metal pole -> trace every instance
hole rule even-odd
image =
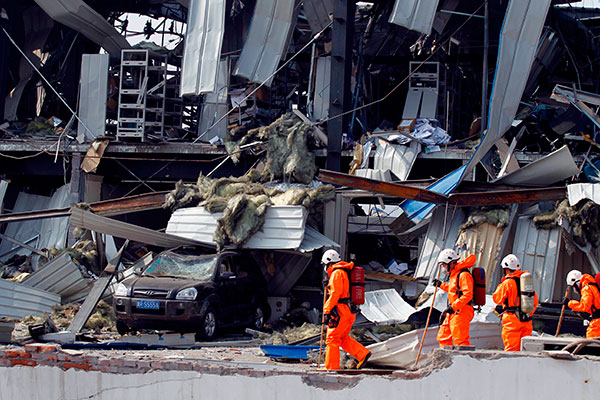
[[[316,55],[316,43],[313,43],[312,48],[311,55],[311,59],[309,75],[308,89],[307,96],[307,103],[306,112],[308,117],[312,122],[313,108],[312,101],[313,79],[313,75],[315,63]]]
[[[481,125],[481,130],[482,136],[485,131],[487,126],[487,113],[488,83],[488,64],[489,42],[489,24],[488,3],[489,2],[485,1],[484,10],[484,52],[483,56],[482,97]]]
[[[434,308],[435,300],[438,288],[434,285],[434,291],[431,305],[429,311],[424,331],[423,336],[420,343],[418,352],[414,366],[415,367],[417,367],[420,357],[425,340],[430,321],[431,316],[433,308]],[[439,281],[441,271],[441,267],[439,263],[438,265],[438,269],[437,278]]]

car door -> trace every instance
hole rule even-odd
[[[239,321],[247,321],[250,316],[254,314],[254,306],[253,301],[254,295],[252,274],[248,267],[248,263],[240,254],[236,254],[231,257],[232,263],[232,267],[236,275],[235,282],[236,292],[239,300],[236,306],[237,310],[236,314],[240,317]]]
[[[240,299],[236,287],[237,276],[233,268],[232,254],[223,254],[218,261],[217,283],[221,306],[220,309],[220,320],[226,324],[230,324],[239,319],[239,313],[238,306]]]

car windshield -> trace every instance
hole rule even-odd
[[[158,255],[143,273],[142,276],[152,276],[157,277],[166,276],[180,278],[189,278],[204,281],[210,280],[215,270],[217,255],[206,255],[198,256],[182,255],[171,252],[165,252]]]

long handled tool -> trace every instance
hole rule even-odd
[[[436,293],[437,295],[437,285],[434,290],[432,301],[428,315],[425,328],[423,335],[423,337],[420,344],[417,357],[414,366],[416,367],[419,361],[421,353],[426,336],[433,308],[434,308]],[[441,271],[441,269],[440,265],[438,265],[438,269],[437,278],[435,279],[439,280]]]
[[[320,337],[319,355],[318,360],[317,368],[320,368],[321,358],[322,356],[323,340],[325,325],[325,317],[324,308],[327,297],[327,286],[325,286],[324,291],[323,304],[322,321]]]
[[[561,312],[555,335],[555,337],[558,337],[561,327],[563,319],[566,306],[566,304],[563,304],[561,311]],[[565,295],[566,298],[569,298],[569,290],[570,286],[568,286]]]

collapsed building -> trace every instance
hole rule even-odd
[[[0,6],[0,53],[7,62],[0,66],[0,207],[0,317],[10,318],[5,324],[79,303],[69,321],[52,329],[52,318],[28,319],[35,327],[27,331],[39,340],[74,343],[82,331],[110,326],[110,318],[97,303],[111,298],[119,282],[150,263],[157,252],[179,246],[195,246],[201,253],[233,248],[248,248],[261,265],[270,297],[270,323],[317,324],[322,300],[322,271],[318,261],[321,248],[333,248],[367,270],[367,301],[361,316],[372,344],[372,364],[405,369],[412,364],[428,307],[443,311],[446,298],[428,299],[440,250],[450,247],[477,256],[479,266],[485,268],[488,295],[501,280],[501,257],[514,252],[531,273],[542,304],[533,323],[537,332],[555,333],[568,271],[575,267],[586,273],[600,273],[597,187],[600,165],[596,158],[600,84],[596,75],[598,9],[575,6],[564,0],[524,1],[374,1],[308,0],[293,2],[270,0],[205,0],[97,2],[36,0]],[[475,346],[498,348],[499,326],[489,309],[476,320]],[[581,335],[584,329],[579,315],[567,311],[563,331]],[[427,360],[445,369],[455,356],[432,352]],[[369,327],[407,324],[387,337]],[[532,340],[529,349],[555,349],[544,345]],[[432,337],[426,338],[426,352],[436,347]],[[512,364],[511,358],[496,361],[496,365]]]

